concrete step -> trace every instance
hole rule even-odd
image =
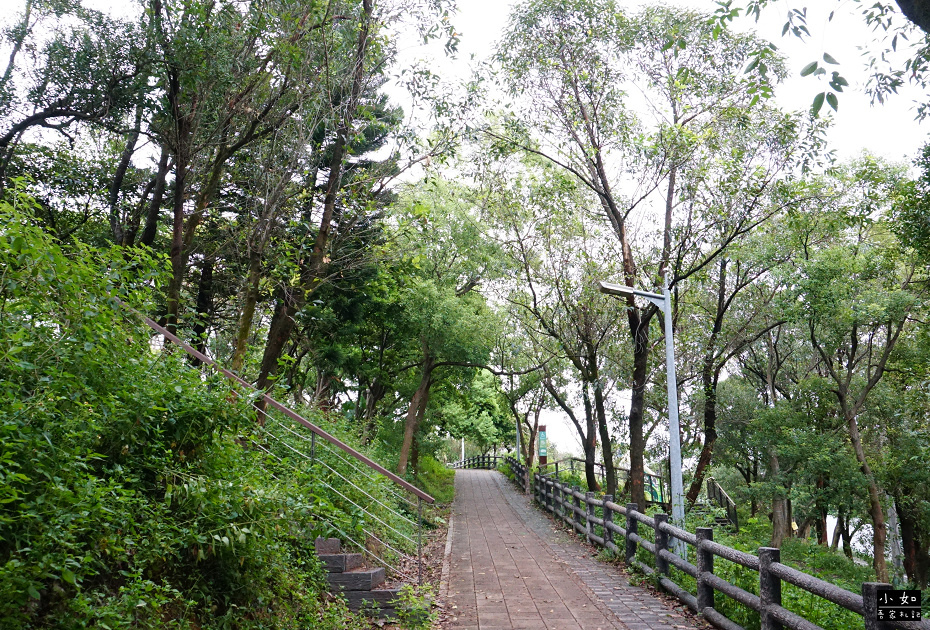
[[[400,588],[393,589],[378,589],[370,591],[348,591],[341,594],[346,598],[350,610],[363,612],[369,617],[395,621],[398,617],[398,610],[404,611],[403,604],[394,601],[400,592]],[[428,608],[424,610],[414,611],[407,609],[407,621],[412,621],[419,617],[425,621],[429,613]],[[428,607],[432,606],[432,601],[427,599],[426,603]]]
[[[341,542],[338,538],[326,538],[318,537],[315,541],[315,550],[317,554],[333,555],[342,553]]]
[[[369,591],[375,588],[384,582],[385,576],[385,571],[383,567],[379,567],[372,569],[355,569],[340,573],[329,573],[327,577],[330,584],[334,589],[340,589],[343,591]]]
[[[381,609],[390,608],[394,608],[392,601],[401,593],[399,588],[394,589],[377,589],[369,591],[347,591],[342,594],[347,601],[349,609],[356,611],[363,607],[368,608],[372,608],[376,606]]]
[[[359,553],[349,553],[345,554],[317,554],[327,572],[332,573],[340,573],[363,567],[363,556]]]

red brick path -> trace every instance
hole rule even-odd
[[[695,627],[690,621],[644,590],[634,587],[615,569],[592,558],[582,545],[567,534],[560,531],[497,471],[457,470],[455,483],[456,495],[453,511],[447,609],[453,614],[450,627],[457,629],[495,630],[500,629],[601,630],[666,630]]]

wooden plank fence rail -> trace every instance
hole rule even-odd
[[[497,469],[499,461],[504,461],[508,456],[486,455],[482,455],[455,462],[447,465],[447,467],[458,469]]]
[[[715,626],[724,630],[745,630],[741,626],[718,611],[714,605],[716,593],[722,593],[760,614],[761,630],[823,630],[821,627],[782,606],[782,583],[786,582],[862,616],[865,630],[887,630],[893,628],[908,630],[930,630],[930,620],[912,621],[882,621],[877,618],[876,593],[891,588],[889,584],[863,583],[861,594],[854,593],[780,563],[780,549],[761,547],[756,555],[733,549],[713,541],[713,528],[703,527],[692,533],[671,524],[667,514],[658,514],[652,517],[638,511],[638,506],[631,502],[622,507],[609,495],[599,496],[562,483],[557,479],[534,472],[527,487],[527,468],[511,456],[502,458],[509,466],[521,488],[529,487],[538,505],[591,542],[625,558],[626,563],[655,578],[662,587]],[[759,574],[759,596],[728,582],[714,573],[714,557],[720,557]],[[697,594],[692,594],[671,579],[670,570],[672,566],[695,578]],[[693,548],[696,564],[674,553],[674,538]],[[638,548],[646,550],[655,559],[655,569],[636,558]],[[654,534],[654,542],[644,538],[642,528],[649,528]]]

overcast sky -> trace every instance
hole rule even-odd
[[[873,106],[863,89],[867,76],[864,67],[866,61],[860,48],[876,47],[875,37],[858,12],[859,4],[847,2],[842,4],[827,0],[808,10],[809,41],[801,42],[792,36],[780,37],[788,2],[774,3],[758,24],[749,19],[740,21],[739,28],[756,31],[760,36],[773,42],[788,59],[790,78],[776,90],[776,100],[785,110],[808,109],[815,94],[824,89],[818,79],[799,77],[800,70],[811,61],[821,59],[825,51],[840,62],[839,70],[851,84],[840,97],[839,110],[834,117],[834,125],[829,134],[830,143],[840,158],[856,157],[864,148],[887,159],[910,161],[927,138],[928,127],[916,124],[912,101],[923,97],[919,91],[908,87],[884,105]],[[436,48],[426,49],[413,41],[402,49],[402,60],[408,62],[414,58],[429,59],[435,69],[448,76],[467,76],[471,56],[480,59],[488,56],[506,23],[510,8],[517,3],[513,0],[459,0],[458,14],[452,19],[461,37],[457,59],[448,59]],[[685,0],[676,4],[712,13],[717,5],[713,0]],[[836,9],[833,22],[826,22],[831,7]],[[641,2],[619,2],[622,6],[637,7]],[[829,107],[825,105],[823,111],[830,114]],[[806,4],[797,1],[793,6]]]

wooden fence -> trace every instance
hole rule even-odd
[[[561,473],[579,474],[584,476],[586,463],[584,459],[573,457],[569,457],[539,466],[541,474],[554,475],[558,479]],[[645,491],[647,499],[647,505],[660,504],[667,509],[669,504],[667,499],[670,494],[667,490],[660,476],[647,473],[644,476]],[[595,476],[599,479],[601,484],[606,483],[606,467],[601,462],[594,462]],[[619,483],[629,476],[629,469],[615,465],[615,470]]]
[[[513,459],[508,456],[486,455],[482,455],[447,464],[447,468],[464,469],[468,468],[475,469],[496,469],[499,461]]]
[[[537,504],[571,527],[588,541],[625,558],[626,563],[655,578],[661,586],[715,626],[727,630],[745,630],[715,608],[715,593],[720,592],[760,614],[762,630],[823,630],[822,628],[782,606],[781,588],[784,581],[815,596],[831,602],[862,616],[866,630],[885,630],[891,628],[910,630],[930,630],[930,620],[900,622],[883,621],[878,618],[877,593],[892,588],[889,584],[863,583],[861,594],[851,592],[780,563],[780,549],[763,547],[754,555],[727,547],[713,541],[713,528],[703,527],[692,533],[670,524],[668,514],[658,514],[652,517],[639,512],[636,504],[617,505],[609,494],[601,497],[533,472],[532,489]],[[758,573],[759,596],[726,581],[714,573],[714,557],[720,557]],[[696,579],[696,596],[670,579],[670,565]],[[693,547],[696,565],[672,552],[671,539],[677,539]],[[527,468],[510,456],[506,460],[522,488],[526,488]],[[655,557],[655,569],[635,558],[639,547]],[[641,525],[654,531],[654,542],[642,537],[640,530]]]

